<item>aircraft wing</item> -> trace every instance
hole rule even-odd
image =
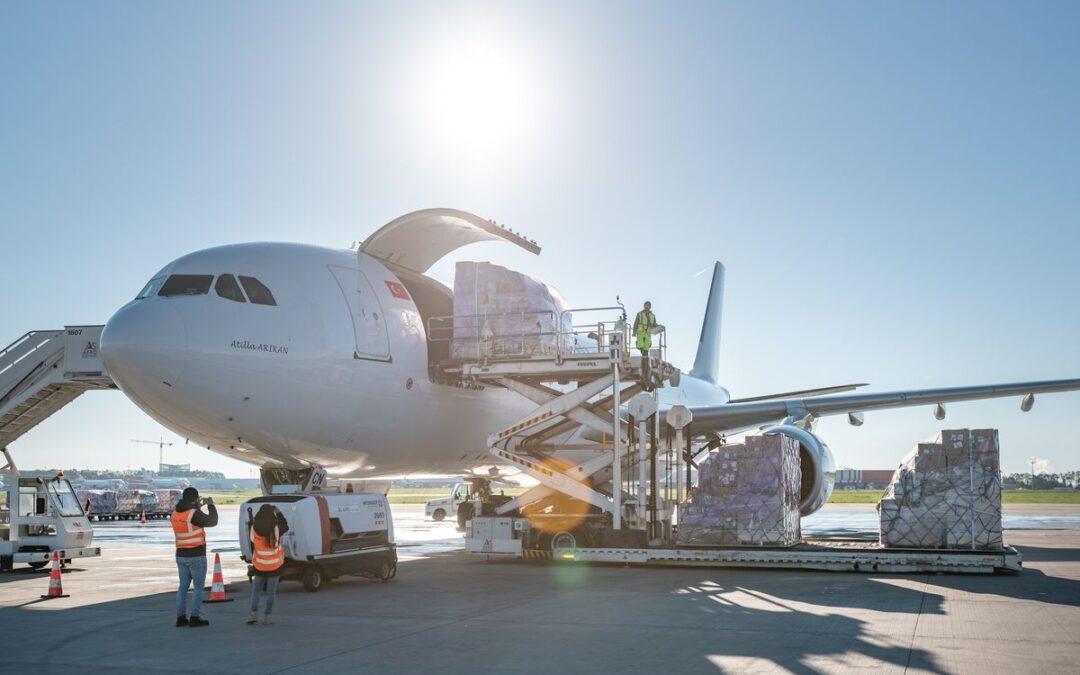
[[[1033,394],[1080,390],[1080,379],[1044,381],[889,392],[807,397],[736,403],[705,407],[691,407],[693,418],[690,429],[694,435],[751,428],[781,420],[789,416],[800,418],[809,414],[815,417],[861,411],[905,407]]]
[[[863,387],[868,386],[867,383],[857,383],[853,384],[848,384],[804,390],[791,391],[751,397],[744,397],[737,399],[731,399],[728,403],[746,403],[760,401],[801,397],[817,396],[840,393],[854,390]]]

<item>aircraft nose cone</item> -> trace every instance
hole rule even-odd
[[[135,301],[122,308],[107,322],[101,337],[100,352],[108,372],[121,389],[140,398],[152,397],[151,393],[176,384],[183,371],[187,355],[188,340],[185,325],[179,311],[167,301],[149,299]]]

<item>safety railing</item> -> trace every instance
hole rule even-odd
[[[559,313],[553,310],[533,310],[526,311],[451,315],[428,318],[428,341],[449,343],[450,357],[456,359],[479,359],[483,360],[527,357],[532,356],[552,356],[560,352],[559,337],[562,332],[558,325]]]
[[[427,320],[427,335],[430,342],[449,343],[449,353],[452,360],[464,359],[486,361],[523,358],[565,358],[608,354],[616,336],[632,350],[635,346],[635,340],[622,305],[601,307],[572,308],[560,311],[546,310],[439,316]],[[652,336],[651,352],[662,360],[666,359],[666,335],[662,328]],[[587,316],[597,316],[593,321],[580,321]]]
[[[58,341],[50,346],[51,342],[64,334],[62,330],[45,330],[41,331],[30,331],[0,351],[0,401],[46,360],[62,349],[62,341]]]

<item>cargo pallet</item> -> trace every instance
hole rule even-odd
[[[1001,551],[906,549],[889,549],[873,544],[839,546],[808,541],[790,548],[660,548],[626,549],[597,548],[561,549],[543,556],[531,555],[526,558],[546,558],[562,562],[584,562],[652,566],[695,566],[788,569],[876,573],[947,573],[992,574],[999,571],[1008,572],[1022,572],[1022,556],[1016,549],[1007,546]]]

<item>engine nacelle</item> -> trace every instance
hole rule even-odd
[[[809,515],[820,509],[828,500],[832,493],[835,480],[835,463],[832,453],[824,441],[810,431],[791,425],[781,425],[766,429],[764,433],[768,434],[777,433],[787,436],[797,441],[800,446],[801,484],[800,501],[800,512],[803,517]]]

